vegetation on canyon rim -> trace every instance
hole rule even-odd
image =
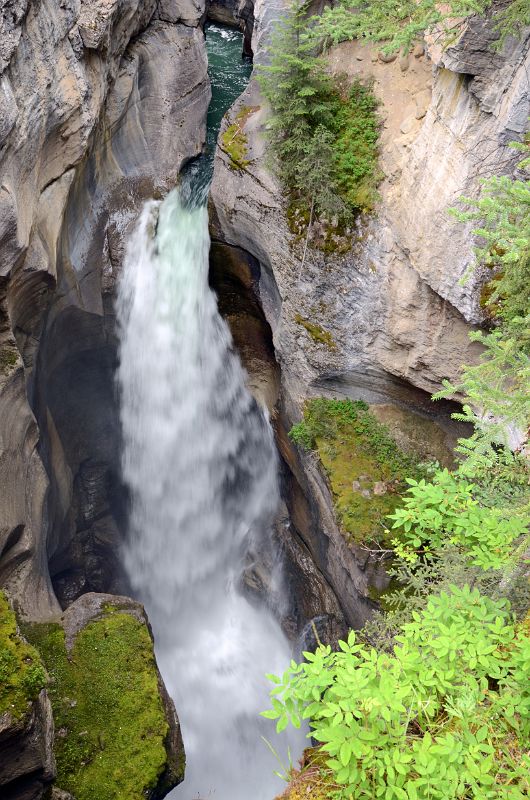
[[[315,215],[329,222],[334,219],[343,230],[357,213],[371,211],[377,200],[377,186],[382,177],[378,164],[379,121],[377,115],[377,102],[369,86],[355,80],[350,87],[338,76],[331,75],[326,66],[325,55],[319,55],[328,45],[355,38],[383,44],[383,52],[408,51],[420,35],[436,27],[438,38],[447,46],[462,31],[462,20],[471,15],[491,12],[494,16],[498,47],[502,46],[508,35],[515,34],[530,22],[530,7],[527,0],[514,0],[500,8],[493,5],[493,0],[452,0],[444,5],[432,0],[341,0],[331,8],[325,8],[320,16],[309,18],[309,3],[305,0],[296,0],[278,25],[268,50],[269,62],[259,68],[257,76],[263,94],[269,102],[271,111],[268,130],[273,166],[289,195],[291,209],[296,208],[307,226],[308,235]]]
[[[510,436],[524,440],[530,426],[530,200],[528,143],[517,144],[526,157],[519,165],[520,178],[496,177],[485,181],[479,199],[462,199],[468,210],[454,212],[464,222],[475,221],[480,244],[474,266],[486,283],[481,297],[488,316],[486,330],[471,335],[485,346],[480,364],[464,367],[458,387],[447,382],[435,398],[459,393],[466,399],[458,419],[473,423],[474,434],[458,443],[462,459],[455,471],[439,470],[431,480],[412,477],[401,504],[388,516],[394,559],[390,572],[399,588],[384,599],[389,611],[377,613],[359,634],[352,631],[336,653],[323,643],[300,664],[292,663],[282,676],[272,676],[272,708],[263,715],[278,720],[277,729],[309,719],[312,737],[321,745],[306,761],[285,797],[314,796],[318,798],[384,798],[388,800],[522,800],[530,794],[530,589],[528,577],[529,471],[527,452],[510,450]],[[313,406],[307,406],[303,421],[290,432],[293,439],[305,447],[317,446],[328,422],[313,418]],[[366,12],[372,3],[359,3]]]
[[[527,0],[515,0],[502,4],[494,4],[494,0],[450,0],[442,4],[435,0],[341,0],[330,8],[325,8],[321,16],[314,19],[313,37],[334,43],[355,38],[382,44],[384,52],[393,53],[401,49],[406,52],[412,47],[416,39],[430,29],[436,28],[437,38],[449,45],[460,33],[462,20],[471,15],[484,14],[491,9],[494,21],[493,29],[498,35],[497,46],[502,46],[508,35],[515,35],[530,22],[530,7]]]
[[[73,794],[76,800],[101,800],[108,797],[117,800],[141,800],[154,788],[167,765],[165,742],[168,726],[160,696],[152,642],[146,626],[129,614],[109,607],[103,618],[90,623],[77,634],[71,651],[67,652],[63,627],[57,624],[24,624],[23,629],[26,637],[38,648],[50,677],[48,691],[52,704],[56,735],[54,749],[57,765],[57,786]]]
[[[272,111],[268,126],[270,149],[274,159],[274,166],[287,190],[292,203],[309,212],[309,225],[315,213],[347,224],[351,219],[353,212],[371,210],[376,198],[376,187],[379,176],[377,162],[378,124],[375,99],[369,88],[356,81],[349,88],[327,71],[325,61],[316,54],[315,42],[309,35],[305,3],[296,3],[278,26],[270,47],[270,63],[258,69],[258,81]]]

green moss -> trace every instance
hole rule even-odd
[[[21,637],[18,631],[15,615],[10,607],[5,595],[0,591],[0,716],[6,712],[10,713],[13,718],[18,719],[22,718],[28,710],[30,703],[35,700],[41,690],[46,684],[47,676],[38,652]]]
[[[260,107],[254,107],[244,106],[237,114],[234,121],[221,136],[222,148],[227,153],[231,160],[230,167],[233,170],[239,170],[246,169],[251,162],[247,159],[248,151],[248,139],[244,131],[245,125],[250,115],[256,111]]]
[[[166,766],[167,758],[164,741],[169,729],[160,695],[151,639],[146,626],[127,613],[105,609],[106,615],[101,619],[88,624],[77,636],[70,654],[66,650],[64,632],[59,624],[35,624],[24,626],[28,636],[39,649],[51,677],[49,692],[52,703],[56,730],[55,751],[58,772],[57,785],[73,794],[77,800],[142,800],[156,785]]]
[[[377,114],[378,102],[370,86],[366,86],[356,79],[347,90],[347,79],[342,79],[345,86],[341,86],[341,77],[338,77],[338,88],[342,101],[337,112],[336,122],[338,131],[335,145],[337,162],[337,183],[342,197],[351,208],[361,212],[368,212],[372,211],[378,199],[377,186],[384,177],[378,164],[378,146],[380,123]]]
[[[327,475],[336,511],[344,533],[348,540],[362,543],[373,541],[384,543],[386,528],[385,517],[394,511],[400,502],[401,495],[407,488],[406,477],[421,477],[425,471],[418,465],[418,459],[403,452],[384,426],[377,421],[364,402],[358,401],[315,398],[306,403],[303,421],[292,428],[289,435],[297,443],[306,449],[312,449],[317,452]],[[381,490],[385,493],[379,494],[374,490]]]
[[[323,344],[333,351],[337,349],[336,344],[330,332],[304,318],[299,314],[295,314],[295,322],[303,327],[309,334],[313,340],[317,343]]]

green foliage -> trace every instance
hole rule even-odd
[[[384,599],[386,613],[377,613],[358,636],[352,632],[336,653],[322,646],[299,666],[294,661],[282,677],[273,676],[272,709],[264,715],[278,721],[278,730],[309,718],[313,736],[328,755],[325,796],[348,800],[379,797],[402,800],[521,800],[530,794],[530,617],[518,626],[510,615],[509,598],[519,619],[527,614],[530,598],[528,575],[529,474],[527,453],[510,451],[510,440],[527,432],[530,424],[529,281],[530,228],[528,183],[497,177],[487,182],[478,201],[466,201],[473,209],[458,217],[482,222],[475,232],[484,242],[477,252],[477,264],[490,273],[483,299],[494,330],[471,335],[485,347],[480,364],[465,367],[458,387],[446,382],[438,397],[461,392],[467,401],[457,419],[474,424],[474,434],[458,444],[465,458],[456,472],[438,471],[431,481],[412,475],[402,502],[389,516],[399,537],[394,540],[394,559],[390,572],[395,587]],[[359,426],[368,411],[356,404],[318,399],[307,404],[303,421],[290,432],[293,439],[306,449],[316,449],[328,473],[338,512],[344,525],[336,476],[349,472]],[[378,442],[368,422],[368,444]],[[528,168],[528,157],[518,168]],[[319,782],[311,775],[309,787]]]
[[[316,450],[328,477],[336,511],[346,538],[357,542],[382,541],[385,537],[384,517],[395,509],[400,500],[400,492],[406,488],[405,477],[413,474],[419,478],[426,473],[418,464],[418,459],[403,452],[385,427],[378,422],[363,401],[314,398],[305,404],[303,421],[292,427],[289,436],[294,442],[306,450]],[[384,490],[382,494],[376,494],[373,489],[377,483]]]
[[[269,49],[269,63],[258,69],[258,80],[263,93],[270,103],[272,115],[267,126],[275,167],[291,198],[316,212],[348,222],[353,210],[369,210],[376,200],[378,126],[375,101],[369,89],[356,82],[350,90],[344,88],[327,72],[325,61],[317,56],[314,43],[308,35],[305,4],[298,2],[277,28]]]
[[[21,719],[29,711],[30,703],[36,699],[40,691],[46,686],[47,678],[44,667],[37,651],[22,638],[18,631],[15,615],[11,608],[4,593],[0,591],[0,717],[7,712],[15,719]]]
[[[528,480],[528,469],[524,470],[522,460],[510,455],[510,439],[514,433],[525,434],[530,426],[530,182],[505,177],[492,177],[484,183],[480,197],[476,200],[464,200],[473,209],[463,213],[453,212],[461,221],[479,220],[481,224],[474,232],[484,243],[476,251],[476,263],[471,267],[470,273],[478,267],[486,268],[492,276],[486,285],[485,306],[495,327],[490,333],[474,332],[470,338],[484,345],[484,352],[478,365],[464,367],[460,383],[455,385],[445,380],[443,390],[434,395],[433,399],[450,396],[458,392],[467,399],[462,413],[453,415],[458,419],[474,424],[474,434],[467,439],[460,440],[459,449],[466,459],[461,469],[467,474],[501,472],[516,482]],[[527,155],[530,151],[528,144],[520,143],[516,146]],[[529,169],[529,159],[525,158],[519,165],[519,169]]]
[[[350,207],[370,211],[375,200],[375,185],[382,176],[379,171],[377,153],[379,134],[379,123],[377,115],[377,102],[370,88],[355,80],[349,91],[349,102],[341,104],[338,110],[336,123],[337,133],[335,144],[336,179],[341,195]]]
[[[497,48],[502,47],[507,37],[510,36],[518,37],[523,29],[530,25],[530,5],[527,0],[512,0],[503,8],[499,8],[496,13],[495,20],[495,28],[499,35],[499,39],[497,43]]]
[[[494,322],[501,328],[505,337],[513,339],[524,352],[530,353],[530,181],[495,176],[483,182],[481,194],[478,199],[463,198],[462,202],[471,207],[467,212],[452,211],[460,221],[472,221],[481,223],[473,232],[483,243],[476,249],[476,262],[471,266],[469,273],[481,267],[489,271],[491,275],[484,300],[484,304]],[[520,171],[530,167],[530,147],[524,143],[515,145],[528,157],[519,164]]]
[[[516,629],[504,601],[493,602],[475,590],[454,588],[430,599],[425,610],[402,627],[392,654],[377,651],[359,643],[353,630],[337,652],[321,645],[315,653],[304,653],[305,661],[300,664],[293,662],[283,676],[267,676],[275,684],[271,694],[272,708],[263,715],[276,720],[279,732],[290,723],[297,727],[308,718],[312,734],[329,756],[327,764],[340,788],[335,797],[352,800],[380,797],[401,800],[466,800],[471,797],[483,800],[523,800],[529,791],[530,759],[525,751],[530,743],[530,641],[524,631]]]
[[[222,135],[221,140],[222,148],[230,158],[230,168],[233,170],[244,170],[249,166],[250,162],[248,158],[248,138],[244,131],[245,125],[250,115],[256,111],[257,107],[252,107],[244,106],[237,114],[233,123],[229,125]]]
[[[473,565],[486,570],[494,569],[498,570],[508,566],[513,560],[514,542],[527,532],[530,517],[504,516],[495,509],[482,506],[473,497],[474,485],[446,470],[437,472],[431,484],[422,480],[406,479],[410,487],[403,499],[403,505],[388,517],[393,521],[392,529],[400,529],[400,537],[394,541],[397,555],[413,563],[418,561],[420,553],[428,553],[432,548],[438,549],[447,543],[460,549]]]
[[[64,632],[61,626],[53,624],[34,624],[25,626],[26,635],[34,642],[41,654],[52,680],[49,690],[56,729],[55,752],[58,773],[57,785],[74,795],[77,800],[101,800],[108,797],[117,800],[142,800],[156,785],[167,764],[167,755],[163,744],[169,728],[160,697],[152,643],[146,626],[128,614],[108,607],[103,618],[90,623],[78,633],[70,653],[66,650]]]
[[[444,389],[433,395],[433,399],[452,396],[458,392],[467,398],[462,411],[453,415],[455,419],[473,424],[474,432],[469,438],[459,440],[458,450],[467,458],[461,469],[465,474],[473,474],[478,470],[493,469],[498,461],[500,452],[506,468],[511,463],[516,464],[516,457],[510,455],[510,438],[517,429],[520,433],[527,431],[530,424],[530,356],[522,350],[515,338],[506,338],[499,329],[490,333],[475,332],[469,335],[473,340],[480,342],[485,349],[478,365],[464,366],[459,385],[443,380]]]
[[[317,38],[325,37],[334,44],[344,40],[361,39],[377,43],[385,43],[384,50],[388,54],[401,49],[406,52],[427,30],[437,26],[444,44],[449,45],[457,39],[462,29],[462,19],[474,14],[483,15],[492,5],[492,0],[451,0],[443,4],[433,0],[341,0],[332,7],[325,9],[320,17],[316,19],[313,34]],[[530,7],[527,0],[515,0],[506,7],[493,9],[493,25],[499,36],[497,47],[501,47],[508,35],[517,35],[530,21]]]

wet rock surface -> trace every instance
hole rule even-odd
[[[38,800],[55,776],[56,769],[53,753],[54,728],[51,705],[45,690],[42,690],[26,716],[15,722],[8,713],[0,717],[0,796],[5,800]]]
[[[183,162],[199,152],[205,137],[205,117],[210,94],[203,35],[187,3],[123,0],[99,0],[95,3],[46,0],[39,4],[13,3],[1,10],[0,125],[0,431],[0,489],[4,500],[0,513],[0,581],[16,596],[21,612],[34,619],[52,618],[59,610],[45,562],[49,556],[56,587],[64,606],[86,589],[116,589],[116,551],[122,517],[113,499],[118,479],[119,429],[113,379],[116,357],[112,296],[123,253],[126,234],[145,198],[166,192],[175,182]]]

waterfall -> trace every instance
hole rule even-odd
[[[272,770],[279,768],[260,736],[264,735],[278,747],[273,725],[258,715],[269,706],[267,672],[283,672],[290,658],[290,647],[268,609],[251,604],[238,590],[244,554],[252,537],[267,536],[278,501],[275,446],[267,416],[246,389],[244,372],[233,349],[230,332],[218,313],[215,295],[208,287],[208,224],[206,207],[185,207],[176,190],[162,204],[148,203],[128,246],[117,306],[121,338],[119,377],[124,445],[123,474],[131,496],[129,535],[123,558],[135,593],[145,603],[154,632],[160,669],[179,714],[187,757],[186,779],[171,795],[189,800],[212,797],[222,800],[271,800],[282,787]],[[290,744],[298,756],[304,739],[300,733]]]

